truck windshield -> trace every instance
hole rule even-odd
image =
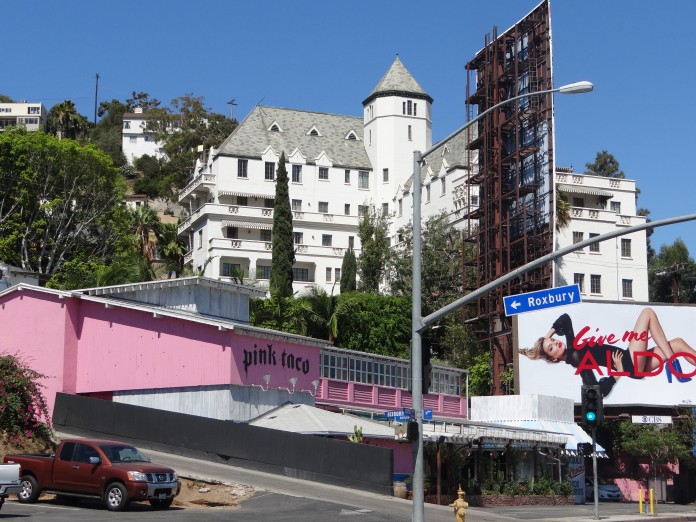
[[[127,462],[149,462],[149,460],[140,453],[139,450],[132,446],[126,445],[100,445],[100,448],[112,463]]]

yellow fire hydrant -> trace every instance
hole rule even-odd
[[[466,492],[462,490],[460,484],[458,492],[458,498],[449,506],[454,508],[455,520],[457,522],[465,522],[466,510],[469,504],[463,499],[465,493]]]

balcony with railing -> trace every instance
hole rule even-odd
[[[216,179],[216,175],[205,172],[199,174],[183,189],[179,192],[178,201],[180,203],[184,201],[193,193],[198,191],[211,192],[214,190]]]
[[[617,226],[633,226],[645,223],[646,218],[642,216],[623,215],[611,210],[593,208],[577,207],[571,207],[570,211],[570,215],[573,220],[583,220],[597,222],[603,222],[609,224],[613,224]]]

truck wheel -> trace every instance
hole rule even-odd
[[[128,503],[128,492],[123,484],[116,482],[107,486],[104,497],[106,508],[111,511],[123,511],[126,507]]]
[[[165,509],[169,508],[172,504],[174,500],[173,497],[166,499],[153,499],[149,500],[150,505],[155,509]]]
[[[20,503],[32,503],[36,502],[40,494],[40,491],[37,480],[31,475],[25,475],[20,478],[21,485],[23,489],[21,493],[17,494],[17,498]]]

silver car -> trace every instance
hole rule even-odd
[[[622,497],[620,488],[611,480],[599,478],[598,487],[598,500],[603,501],[621,501]],[[587,501],[594,501],[594,480],[590,477],[586,477],[585,482],[585,493]]]

